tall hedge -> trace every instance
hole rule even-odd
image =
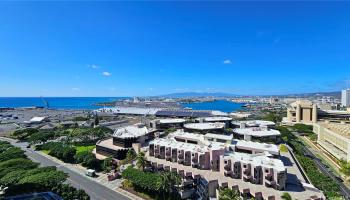
[[[161,187],[160,182],[161,184],[161,176],[158,174],[146,172],[141,171],[132,167],[129,167],[122,172],[122,177],[131,181],[133,185],[141,188],[145,190],[154,191],[158,191]]]

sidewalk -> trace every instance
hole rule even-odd
[[[66,167],[75,172],[87,178],[88,179],[93,181],[116,192],[117,192],[130,199],[137,200],[143,200],[143,199],[131,193],[120,188],[122,183],[123,179],[117,179],[112,181],[108,181],[107,174],[99,173],[95,173],[99,176],[96,178],[89,177],[85,175],[86,170],[87,169],[82,166],[78,164],[74,164],[66,163],[56,158],[39,151],[35,151],[39,154],[45,157],[62,166]]]

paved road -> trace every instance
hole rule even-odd
[[[15,146],[19,147],[25,150],[27,156],[34,161],[39,163],[43,166],[56,166],[59,170],[63,171],[69,175],[68,182],[73,186],[77,188],[85,190],[88,193],[92,200],[128,200],[130,199],[116,192],[93,181],[88,179],[88,178],[77,173],[64,166],[61,165],[39,154],[31,149],[26,149],[27,143],[16,143],[12,140],[5,138],[0,137],[1,140],[5,140],[11,142]]]
[[[350,200],[350,192],[349,188],[336,178],[337,176],[332,173],[334,172],[329,171],[329,169],[324,165],[320,159],[316,157],[316,156],[309,148],[305,147],[304,146],[305,155],[308,155],[315,163],[321,172],[326,175],[332,179],[339,185],[340,189],[341,192],[346,199]],[[298,137],[300,136],[296,134],[295,134],[294,135]]]

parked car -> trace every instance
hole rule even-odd
[[[96,175],[96,174],[95,170],[91,169],[87,169],[85,175],[91,177],[95,177]]]

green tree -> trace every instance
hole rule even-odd
[[[30,139],[28,139],[31,144],[35,144],[44,143],[51,139],[54,139],[55,135],[55,133],[53,132],[38,132],[33,134],[28,138]]]
[[[173,172],[163,172],[160,177],[161,177],[160,182],[161,189],[163,193],[163,198],[165,198],[165,193],[170,193],[173,195],[175,194],[176,186],[180,185],[181,183],[181,178],[177,173]]]
[[[281,197],[283,200],[292,200],[292,198],[290,194],[286,192],[284,192]]]
[[[219,200],[241,200],[242,198],[240,196],[239,192],[236,191],[229,188],[220,188],[219,191]]]
[[[24,151],[17,147],[10,147],[1,153],[0,154],[0,162],[13,159],[18,158],[26,158],[26,154],[25,156]]]
[[[109,157],[103,160],[103,162],[102,169],[106,172],[110,172],[112,169],[113,162],[113,158],[111,157]]]
[[[96,158],[94,154],[90,152],[89,152],[82,163],[83,166],[88,168],[97,170],[97,171],[101,170],[101,165],[99,160],[97,159]]]
[[[37,173],[33,175],[27,176],[22,179],[17,183],[20,184],[27,184],[34,185],[34,184],[45,188],[50,189],[56,186],[57,185],[61,184],[66,181],[67,176],[64,172],[60,171],[47,171],[49,172],[45,172]]]
[[[94,120],[94,124],[95,126],[99,125],[99,118],[97,114],[96,113]]]
[[[13,159],[5,161],[0,163],[0,177],[4,177],[7,174],[13,171],[24,170],[32,169],[38,167],[38,163],[35,163],[28,159],[22,158],[16,158],[18,159]]]
[[[347,176],[349,176],[350,174],[350,163],[345,161],[346,160],[342,160],[339,162],[341,167],[340,170],[340,171],[346,175]]]
[[[132,162],[137,156],[134,150],[133,149],[129,149],[127,152],[126,157],[126,161],[128,162]]]
[[[14,131],[12,134],[13,137],[18,139],[20,140],[22,140],[29,139],[27,138],[33,134],[38,132],[38,129],[32,128],[25,128],[27,129],[22,129]]]
[[[137,156],[136,161],[137,161],[136,163],[137,167],[143,171],[145,167],[147,161],[145,157],[145,153],[141,151]]]

